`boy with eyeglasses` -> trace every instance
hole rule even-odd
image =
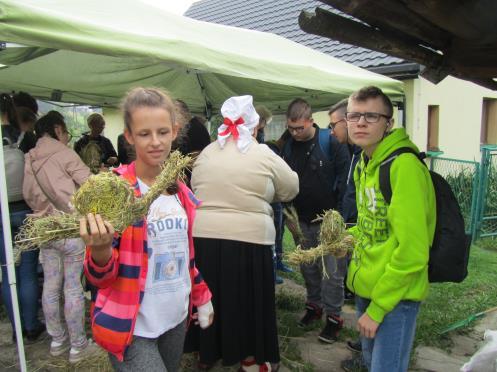
[[[299,193],[293,202],[299,217],[299,224],[306,239],[301,243],[303,250],[318,246],[317,240],[320,228],[320,223],[315,221],[316,217],[328,209],[335,209],[340,210],[345,189],[345,185],[350,159],[346,145],[340,144],[335,138],[331,136],[328,129],[321,129],[313,122],[311,106],[304,99],[298,98],[291,102],[287,110],[287,128],[291,137],[285,144],[282,151],[282,156],[289,165],[299,176]],[[323,269],[321,260],[315,264],[301,265],[301,271],[304,278],[307,292],[306,313],[298,324],[304,327],[322,318],[323,307],[326,313],[326,324],[319,336],[319,340],[329,343],[335,342],[342,327],[341,309],[344,301],[344,287],[343,280],[346,270],[346,258],[336,259],[330,255],[324,258],[324,264],[329,277],[323,278]]]
[[[354,174],[358,212],[358,221],[356,226],[350,230],[357,240],[348,272],[347,286],[355,293],[358,318],[357,327],[361,335],[363,358],[370,372],[388,372],[407,371],[415,332],[416,320],[420,304],[428,295],[428,267],[429,249],[433,239],[436,220],[434,189],[429,172],[413,153],[404,153],[397,156],[391,165],[390,176],[392,195],[390,203],[386,203],[379,186],[379,167],[395,150],[406,146],[418,151],[403,128],[393,129],[393,107],[391,101],[378,87],[366,87],[354,93],[349,97],[346,115],[348,134],[353,142],[364,150]],[[345,370],[352,370],[345,362],[342,366]]]

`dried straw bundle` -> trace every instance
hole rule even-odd
[[[291,233],[294,239],[295,244],[298,245],[303,244],[305,238],[300,226],[297,212],[294,206],[290,204],[290,206],[284,208],[283,213],[285,217],[285,224]]]
[[[288,259],[291,264],[295,265],[315,263],[318,259],[324,260],[324,256],[331,255],[339,258],[345,256],[353,250],[355,242],[353,237],[346,231],[343,219],[339,212],[333,210],[329,210],[313,221],[322,221],[320,230],[319,241],[320,244],[316,247],[304,251],[299,245],[294,252],[290,253]]]
[[[35,249],[55,240],[79,237],[79,219],[89,213],[97,213],[112,224],[117,232],[121,232],[129,226],[143,218],[154,200],[161,194],[175,186],[177,180],[184,178],[184,170],[191,163],[191,158],[175,150],[170,156],[147,194],[141,198],[135,198],[134,193],[128,182],[110,172],[104,172],[90,177],[73,196],[73,204],[75,208],[75,212],[71,214],[62,213],[44,217],[28,217],[21,228],[16,238],[17,257],[23,251]]]

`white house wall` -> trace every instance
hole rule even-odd
[[[439,147],[445,157],[466,160],[480,160],[480,141],[483,98],[497,98],[497,93],[469,82],[452,77],[448,77],[437,85],[433,84],[425,79],[421,78],[405,81],[406,106],[406,122],[407,130],[413,140],[422,151],[426,151],[427,147],[428,125],[428,105],[439,105]]]

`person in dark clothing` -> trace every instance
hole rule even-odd
[[[20,91],[20,92],[14,94],[13,97],[14,104],[17,108],[21,107],[25,107],[32,111],[37,117],[38,113],[38,105],[36,99],[28,93]]]
[[[86,133],[74,144],[74,150],[81,156],[84,148],[91,142],[96,143],[100,149],[101,158],[100,163],[106,166],[112,166],[117,164],[118,160],[117,154],[110,140],[102,135],[101,134],[105,127],[105,121],[102,115],[94,113],[87,118],[87,123],[91,131]]]
[[[211,143],[211,139],[208,131],[205,125],[206,119],[198,116],[194,116],[185,126],[184,131],[184,137],[180,145],[179,150],[184,154],[196,154],[200,153],[203,149]]]
[[[355,198],[355,186],[353,178],[353,172],[362,152],[362,149],[351,142],[348,135],[345,117],[348,101],[347,99],[344,99],[330,107],[328,113],[330,120],[329,126],[331,133],[341,144],[345,144],[347,146],[351,159],[350,166],[348,170],[346,184],[346,189],[342,203],[341,213],[345,221],[349,226],[355,224],[357,219],[357,208]]]
[[[27,107],[17,107],[18,116],[22,139],[19,144],[19,148],[25,153],[35,147],[37,139],[34,130],[34,125],[37,119],[35,113]]]
[[[124,133],[119,135],[117,140],[118,154],[118,162],[121,164],[129,164],[136,159],[136,153],[133,145],[130,144],[126,139]]]
[[[346,146],[341,144],[325,130],[321,129],[313,123],[311,107],[304,99],[298,98],[291,102],[287,110],[287,128],[291,136],[283,148],[282,154],[284,159],[299,176],[299,195],[292,201],[299,217],[299,224],[306,240],[301,244],[303,249],[309,249],[317,246],[320,227],[320,223],[314,220],[325,211],[331,209],[340,210],[345,188],[346,179],[350,157]],[[338,334],[343,325],[341,314],[344,298],[344,290],[343,279],[346,269],[346,258],[339,259],[330,255],[325,257],[323,262],[301,265],[301,271],[305,281],[307,293],[306,313],[300,321],[299,325],[306,326],[322,317],[323,307],[326,312],[326,326],[319,335],[319,339],[324,342],[332,343],[337,340]],[[329,278],[323,278],[323,268],[327,271]]]
[[[175,106],[176,122],[178,126],[178,135],[172,144],[172,150],[179,150],[182,154],[191,156],[195,159],[205,147],[211,143],[210,136],[202,118],[196,116],[192,117],[191,113],[188,106],[184,101],[178,99],[174,101]],[[191,173],[191,169],[187,168],[185,172],[185,183],[190,187]]]
[[[350,140],[347,129],[347,124],[345,119],[345,115],[347,110],[348,99],[343,99],[329,108],[328,115],[330,120],[329,127],[333,136],[341,143],[347,145],[351,159],[349,170],[347,175],[346,188],[342,203],[341,213],[348,227],[355,225],[357,220],[356,189],[353,176],[355,167],[360,158],[362,150],[359,146],[353,144]],[[353,341],[347,341],[347,347],[352,351],[360,353],[362,350],[360,338]],[[348,301],[353,301],[355,296],[346,286],[347,274],[344,275],[344,299]],[[358,366],[365,367],[360,355],[350,362]],[[350,260],[350,254],[347,258],[347,264]]]

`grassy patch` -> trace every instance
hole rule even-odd
[[[292,236],[290,232],[285,228],[283,239],[283,244],[284,260],[286,263],[285,257],[296,248],[295,244]],[[290,273],[285,273],[278,271],[278,275],[284,278],[291,279],[296,283],[300,285],[304,286],[304,280],[302,276],[298,267],[293,267],[294,272]]]
[[[493,237],[489,237],[487,238],[483,238],[477,241],[475,244],[476,245],[481,248],[487,250],[497,252],[497,238]]]
[[[281,289],[276,295],[277,320],[279,341],[280,347],[280,352],[282,363],[292,371],[305,372],[311,372],[314,370],[312,365],[304,361],[298,346],[297,339],[304,336],[305,332],[319,326],[318,322],[312,327],[304,329],[297,326],[298,316],[301,315],[303,305],[305,298],[301,294],[291,290]]]
[[[454,323],[464,319],[475,313],[480,312],[497,305],[497,260],[497,253],[473,245],[469,265],[469,273],[464,282],[458,284],[452,283],[432,284],[430,288],[430,294],[422,306],[418,318],[418,324],[416,336],[416,344],[431,345],[448,349],[452,346],[450,335],[439,335],[439,332]],[[467,332],[466,328],[454,332]]]
[[[469,264],[469,274],[463,283],[451,283],[431,284],[429,295],[421,307],[417,321],[416,344],[440,347],[448,350],[453,344],[450,338],[451,334],[468,332],[472,327],[467,327],[441,336],[439,332],[454,323],[465,319],[471,315],[480,312],[497,305],[497,246],[497,238],[486,238],[478,241],[472,248]],[[291,235],[286,229],[283,241],[285,254],[296,248]],[[278,273],[280,275],[291,279],[301,285],[305,285],[301,273],[297,270],[293,273]],[[343,329],[342,334],[345,339],[354,339],[357,335],[356,329]]]

